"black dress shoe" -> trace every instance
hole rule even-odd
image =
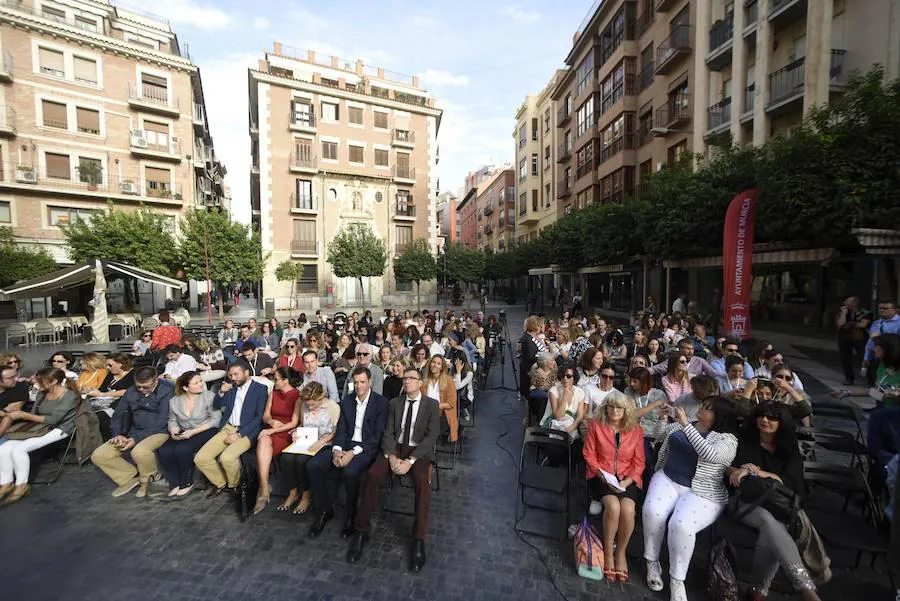
[[[226,491],[227,487],[212,487],[206,495],[206,499],[211,499],[215,498],[219,496]]]
[[[365,544],[368,542],[369,534],[362,532],[355,532],[352,537],[350,545],[347,552],[347,561],[350,563],[355,563],[359,561],[362,555]]]
[[[417,573],[421,571],[426,562],[425,544],[423,540],[419,539],[415,539],[413,542],[409,567],[411,571]]]
[[[319,515],[315,521],[310,527],[308,531],[308,538],[315,538],[319,536],[324,529],[327,522],[333,518],[333,510],[329,510]]]
[[[356,531],[354,527],[354,516],[348,516],[348,517],[341,532],[341,538],[350,538]]]

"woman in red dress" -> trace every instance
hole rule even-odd
[[[299,341],[295,339],[288,339],[283,347],[277,362],[278,367],[286,366],[298,374],[302,375],[305,371],[305,367],[300,351]]]
[[[269,472],[272,460],[291,444],[291,432],[300,423],[300,407],[297,374],[287,366],[277,367],[274,373],[274,387],[265,408],[263,422],[269,426],[260,432],[257,443],[256,450],[259,484],[259,492],[253,514],[261,512],[269,502]]]

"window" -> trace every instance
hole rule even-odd
[[[538,176],[538,154],[534,152],[531,156],[531,172],[532,176]]]
[[[538,118],[532,118],[531,123],[532,133],[531,138],[533,142],[538,140]]]
[[[356,107],[348,107],[348,117],[349,123],[354,124],[363,124],[364,112],[362,108]]]
[[[46,175],[48,178],[69,180],[71,178],[70,163],[70,159],[69,155],[64,154],[46,153],[45,157],[46,165]]]
[[[633,57],[628,57],[618,64],[611,74],[605,79],[601,85],[601,114],[606,114],[612,107],[615,103],[622,99],[624,95],[634,93],[633,87],[635,62]]]
[[[141,98],[158,104],[168,105],[168,83],[166,78],[146,73],[141,73]]]
[[[551,183],[546,183],[544,193],[545,203],[545,207],[547,208],[551,207],[552,203],[551,188]]]
[[[67,225],[74,222],[79,219],[89,222],[93,215],[94,211],[85,209],[79,209],[73,208],[48,206],[48,217],[49,225],[54,226]]]
[[[547,109],[544,114],[544,131],[549,133],[551,126],[551,110]]]
[[[526,179],[527,175],[527,158],[523,157],[520,161],[519,166],[519,180],[522,181]]]
[[[577,67],[576,72],[576,82],[577,82],[574,96],[579,96],[581,92],[585,89],[592,78],[594,71],[593,52],[591,51],[581,62]]]
[[[313,199],[312,184],[312,180],[306,180],[298,179],[296,182],[296,201],[295,208],[302,209],[314,209]]]
[[[40,72],[45,75],[63,78],[65,77],[64,60],[63,52],[40,47],[39,50],[39,56]]]
[[[387,167],[389,164],[389,151],[385,149],[377,149],[377,147],[374,151],[374,160],[375,166],[383,167]]]
[[[678,163],[678,162],[687,151],[687,140],[683,140],[668,149],[668,163],[670,167]]]
[[[624,167],[615,171],[608,176],[602,179],[600,185],[601,190],[600,195],[601,202],[605,204],[611,202],[622,202],[625,198],[633,195],[634,167]]]
[[[315,264],[303,264],[301,274],[297,281],[297,292],[301,294],[313,294],[318,293],[318,266]]]
[[[102,161],[99,159],[80,157],[77,169],[79,182],[96,185],[102,181]]]
[[[78,107],[76,107],[76,116],[77,128],[79,132],[96,135],[100,135],[100,115],[99,111],[95,110]]]
[[[328,160],[338,160],[338,142],[330,142],[322,141],[322,155],[323,159]]]
[[[323,101],[321,104],[321,114],[323,120],[334,121],[339,121],[339,105],[334,103],[326,102]]]
[[[564,137],[565,150],[571,152],[573,145],[572,138],[572,134],[571,130],[565,132]]]
[[[522,192],[519,197],[519,202],[518,213],[520,216],[526,214],[527,210],[527,192]]]
[[[633,147],[633,139],[634,117],[634,113],[624,113],[609,124],[603,131],[601,135],[601,146],[599,163],[602,163],[625,149],[629,149]]]
[[[524,147],[527,142],[527,137],[526,126],[523,122],[519,129],[519,148]]]
[[[626,39],[634,39],[634,28],[635,24],[633,3],[627,3],[612,19],[610,23],[604,30],[601,35],[601,63],[605,63]]]
[[[67,116],[67,107],[65,104],[44,100],[42,102],[43,124],[46,127],[50,127],[62,129],[68,129]]]
[[[374,111],[374,127],[380,129],[388,129],[388,113],[378,111]]]
[[[312,105],[306,102],[294,101],[293,104],[293,120],[294,124],[299,125],[310,126],[314,125],[313,109]]]
[[[412,177],[414,173],[410,165],[410,155],[407,153],[396,153],[396,177],[400,177],[408,179]]]
[[[577,110],[576,121],[576,132],[575,137],[578,138],[587,132],[595,124],[594,111],[594,97],[593,95]]]
[[[8,224],[12,222],[11,217],[11,203],[8,201],[0,201],[0,223],[6,223]]]
[[[395,284],[396,292],[413,292],[413,285],[412,281],[402,281],[398,279],[395,279]]]
[[[544,148],[544,168],[545,170],[549,168],[551,164],[551,149],[549,145]]]
[[[576,172],[576,179],[579,179],[590,173],[593,168],[593,142],[589,142],[585,146],[578,150],[576,154],[576,163],[577,167]]]
[[[349,145],[349,161],[352,163],[356,163],[360,164],[364,163],[364,148],[360,146]]]
[[[147,189],[146,192],[147,196],[168,198],[171,194],[171,170],[152,167],[145,167],[145,176]]]
[[[310,140],[298,139],[295,142],[295,164],[299,164],[308,165],[314,161],[311,142]]]
[[[61,9],[53,7],[47,6],[41,6],[41,16],[48,19],[61,23],[66,23],[66,13]]]
[[[410,226],[396,226],[396,249],[397,253],[401,253],[405,251],[408,246],[412,243],[413,237],[413,228]]]
[[[315,253],[317,250],[316,227],[316,220],[312,219],[297,219],[293,221],[293,238],[291,247],[292,252],[305,253]]]
[[[97,73],[97,63],[95,60],[77,56],[73,56],[74,66],[74,76],[75,80],[82,83],[97,84],[98,80]]]
[[[653,114],[652,105],[649,104],[642,108],[642,112],[639,117],[638,124],[638,145],[641,146],[651,140],[651,131],[653,127]]]
[[[99,27],[95,19],[79,15],[75,15],[75,25],[81,29],[88,31],[95,32],[99,32]]]
[[[144,121],[143,125],[148,145],[148,148],[164,152],[170,152],[169,139],[170,141],[168,124],[149,121]]]
[[[534,189],[531,191],[532,203],[532,211],[537,212],[540,207],[539,203],[538,190]]]

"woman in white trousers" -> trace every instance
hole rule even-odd
[[[694,550],[696,534],[713,523],[723,511],[728,499],[728,493],[724,485],[724,474],[734,459],[737,448],[737,417],[732,401],[723,397],[710,397],[703,402],[697,413],[697,422],[690,424],[682,407],[674,407],[675,423],[665,425],[667,411],[663,411],[656,432],[664,437],[660,450],[655,473],[651,480],[643,507],[644,556],[647,562],[647,584],[652,591],[661,591],[664,585],[659,560],[663,538],[668,529],[670,591],[671,601],[687,601],[684,583]]]

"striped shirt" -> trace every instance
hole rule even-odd
[[[710,501],[723,504],[728,501],[728,492],[724,484],[725,472],[733,461],[737,451],[738,441],[734,434],[710,431],[705,439],[692,423],[685,426],[675,423],[666,425],[661,420],[657,426],[657,438],[664,437],[655,469],[659,471],[663,469],[669,455],[669,436],[675,432],[683,430],[688,440],[697,452],[698,458],[696,470],[691,483],[691,490],[699,496]]]

